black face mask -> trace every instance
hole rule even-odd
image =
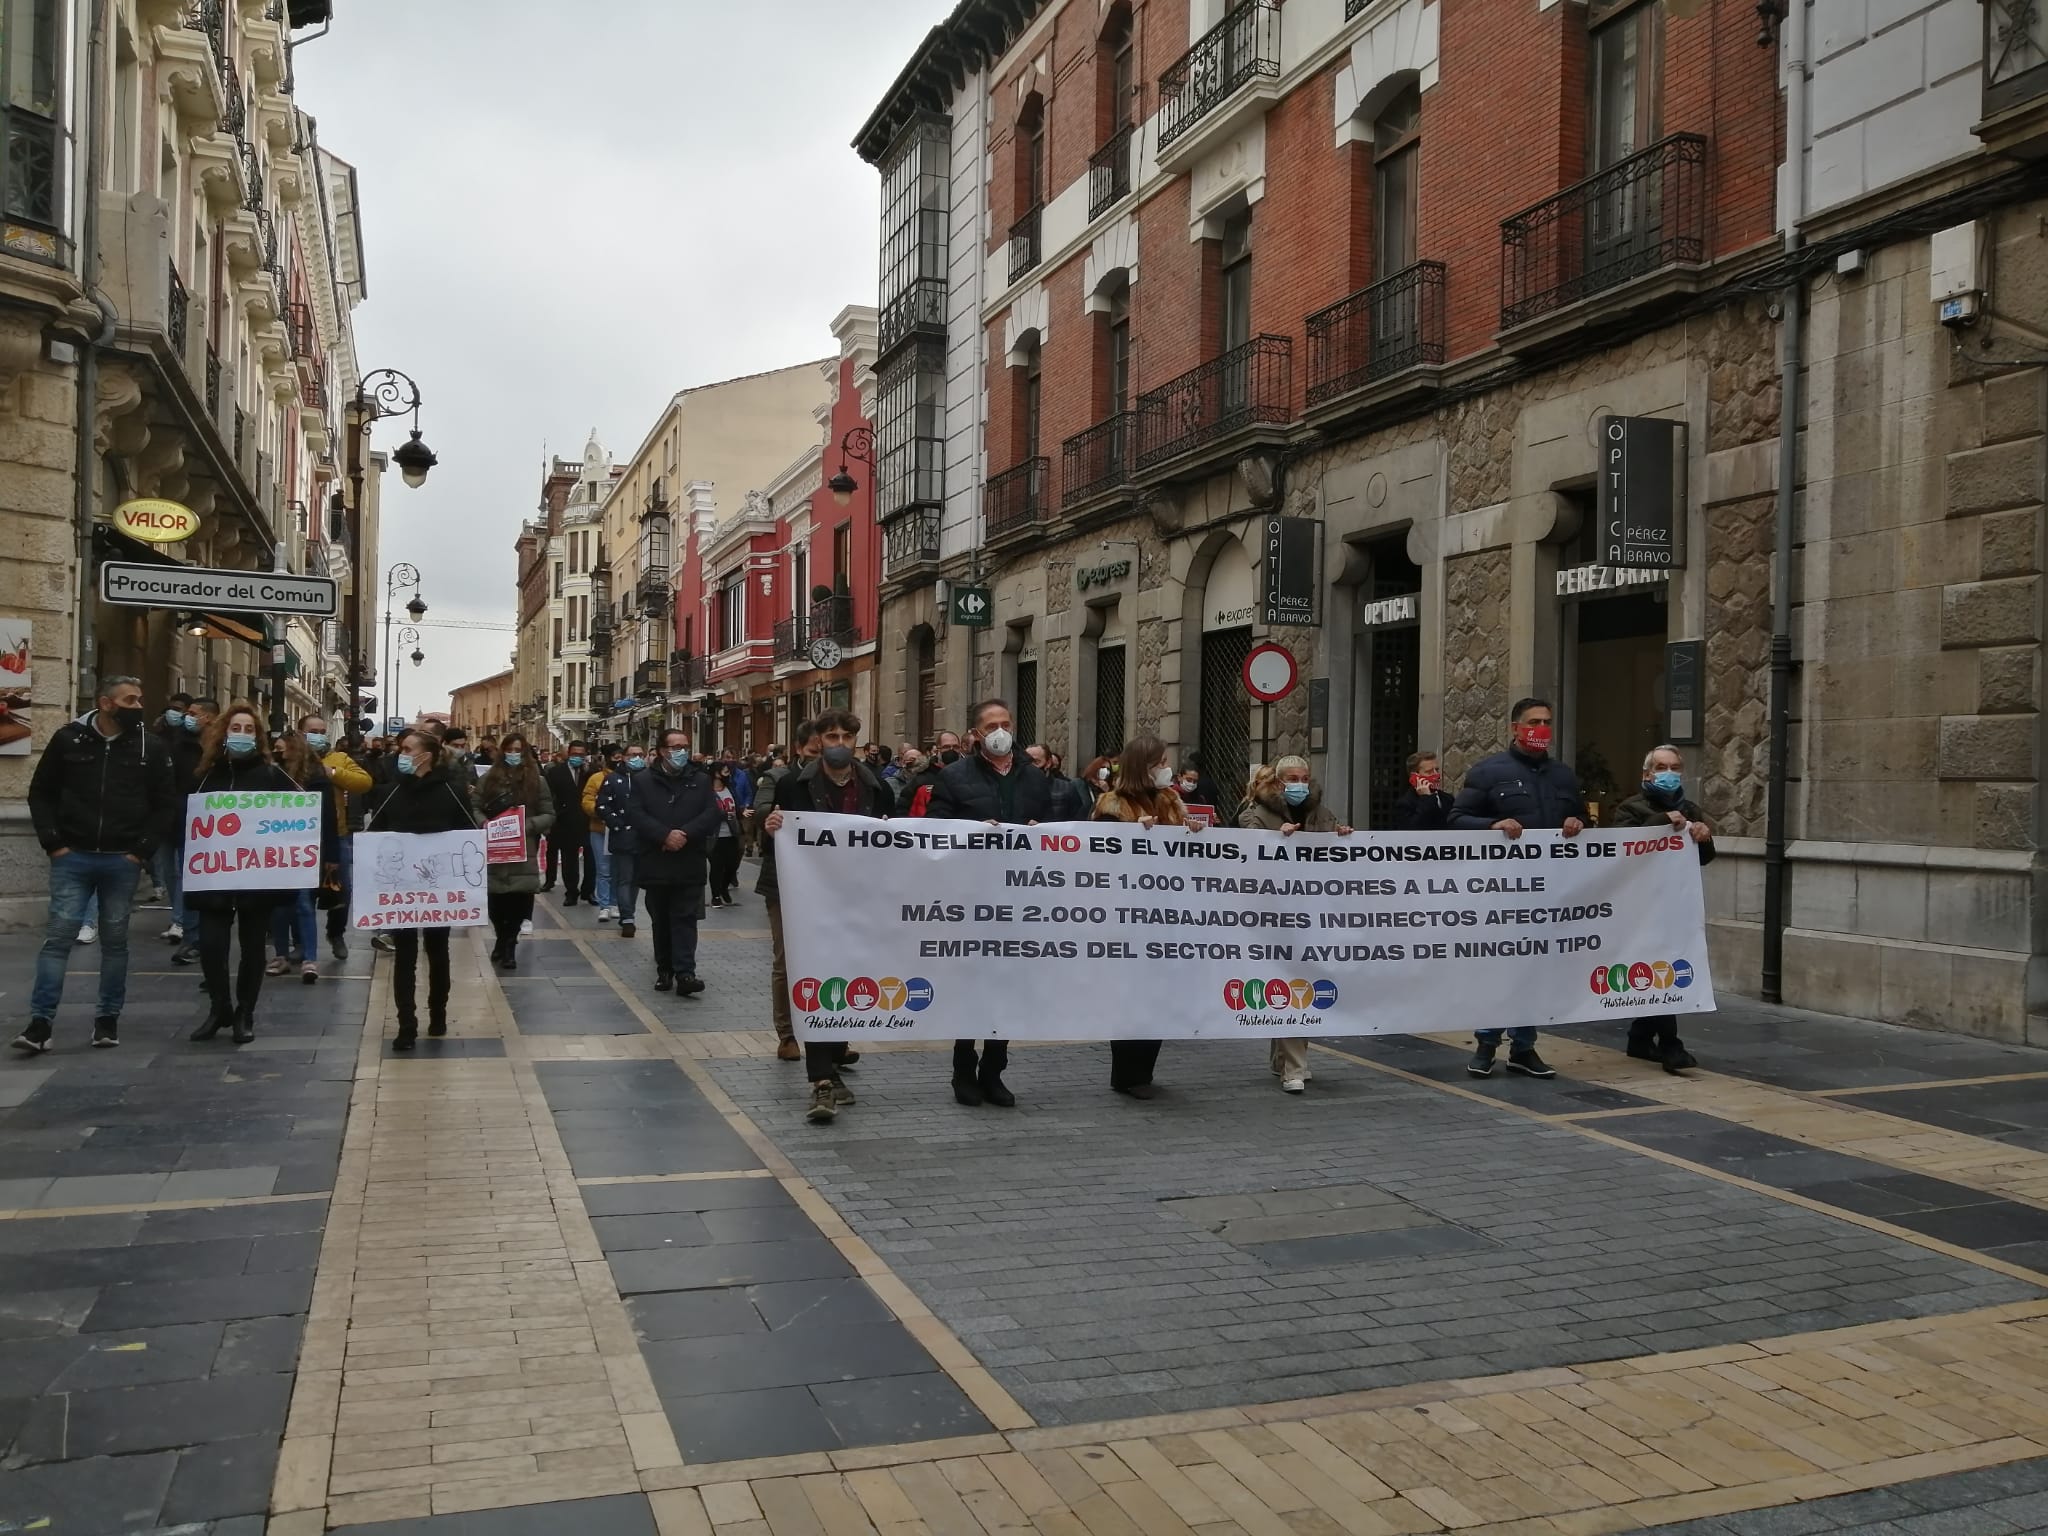
[[[143,708],[139,707],[116,708],[113,713],[120,727],[124,731],[140,728],[145,722],[146,714]]]
[[[960,760],[961,754],[957,749],[942,749],[938,755],[941,763],[949,765]]]

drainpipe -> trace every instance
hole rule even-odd
[[[86,111],[80,136],[83,151],[85,188],[80,218],[79,271],[83,292],[102,314],[98,333],[79,347],[74,464],[77,583],[72,652],[74,660],[74,701],[79,709],[89,707],[96,694],[97,655],[92,620],[95,592],[92,540],[95,510],[96,408],[99,350],[114,339],[114,310],[99,292],[100,253],[98,248],[100,180],[99,130],[104,42],[104,0],[93,0],[88,49]]]
[[[1782,293],[1781,423],[1773,557],[1773,597],[1769,697],[1769,745],[1765,852],[1765,880],[1760,991],[1766,1002],[1782,1003],[1784,930],[1786,926],[1788,751],[1792,649],[1792,609],[1794,501],[1802,402],[1803,278],[1794,277]],[[1806,201],[1806,149],[1808,114],[1808,0],[1791,0],[1785,21],[1787,174],[1784,186],[1784,249],[1789,256],[1800,248]]]

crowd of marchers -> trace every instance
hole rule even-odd
[[[460,728],[424,723],[393,738],[332,737],[326,718],[309,713],[274,733],[251,703],[174,695],[152,717],[134,677],[103,678],[96,707],[54,733],[33,773],[29,799],[36,835],[50,862],[50,902],[20,1052],[50,1051],[73,947],[98,940],[101,965],[91,1044],[117,1046],[138,887],[150,875],[171,918],[162,936],[176,965],[198,962],[207,1009],[191,1038],[253,1041],[264,979],[293,972],[317,984],[323,931],[329,955],[345,958],[357,832],[425,835],[473,828],[521,812],[525,856],[490,865],[486,879],[493,965],[514,972],[538,894],[560,889],[564,908],[589,903],[622,940],[634,940],[644,905],[656,991],[699,998],[698,926],[707,909],[736,903],[745,855],[756,852],[771,938],[771,999],[778,1060],[805,1063],[809,1121],[826,1125],[855,1100],[843,1076],[860,1058],[844,1041],[796,1040],[774,849],[788,812],[968,820],[1006,826],[1093,820],[1182,828],[1193,837],[1218,822],[1276,837],[1352,833],[1300,756],[1255,766],[1239,792],[1214,783],[1191,753],[1177,765],[1159,737],[1141,733],[1071,775],[1055,749],[1018,741],[1009,704],[993,697],[975,706],[968,732],[939,731],[927,746],[862,744],[862,721],[838,708],[798,725],[789,744],[749,758],[706,756],[677,728],[643,744],[594,747],[577,740],[550,755],[518,733],[472,743]],[[1584,832],[1590,818],[1575,773],[1553,753],[1552,706],[1532,697],[1513,706],[1507,748],[1474,764],[1455,794],[1446,789],[1436,753],[1413,754],[1392,827],[1405,831]],[[187,796],[290,789],[320,796],[320,879],[312,889],[186,891],[182,877]],[[394,1052],[416,1047],[418,958],[427,956],[427,1034],[446,1034],[451,991],[448,927],[398,929],[371,941],[393,955]],[[1712,827],[1686,792],[1682,753],[1664,744],[1645,756],[1639,791],[1616,807],[1607,825],[1676,827],[1713,857]],[[955,1041],[950,1086],[962,1106],[1013,1107],[1007,1040]],[[1530,1025],[1478,1028],[1468,1073],[1491,1076],[1505,1038],[1509,1073],[1551,1078]],[[1696,1064],[1668,1015],[1632,1019],[1627,1053],[1678,1073]],[[1110,1088],[1151,1100],[1160,1040],[1112,1041]],[[1306,1039],[1275,1038],[1269,1066],[1285,1093],[1302,1094],[1311,1078]]]

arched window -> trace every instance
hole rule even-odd
[[[1374,176],[1373,220],[1374,236],[1374,281],[1385,279],[1413,265],[1417,258],[1417,231],[1419,220],[1420,90],[1412,83],[1386,104],[1375,121],[1373,132]]]

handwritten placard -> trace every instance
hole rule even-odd
[[[200,792],[189,796],[185,821],[184,884],[187,891],[290,890],[314,888],[320,879],[322,796],[316,791],[268,790]]]
[[[486,853],[483,832],[470,830],[431,834],[361,832],[356,835],[355,874],[350,927],[359,930],[382,930],[480,926],[486,923]]]

